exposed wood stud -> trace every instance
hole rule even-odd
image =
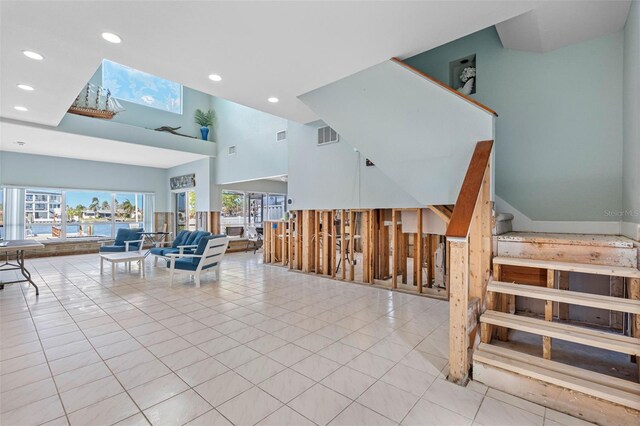
[[[396,290],[397,286],[398,264],[399,261],[398,244],[398,235],[397,214],[397,210],[393,208],[392,213],[392,269],[392,288]]]
[[[450,241],[451,257],[457,261],[451,263],[451,287],[449,333],[449,371],[448,380],[458,384],[463,384],[468,380],[469,362],[468,350],[469,346],[468,314],[469,300],[468,261],[468,245],[467,241]]]
[[[422,249],[423,247],[422,236],[423,232],[422,213],[422,209],[417,209],[416,214],[417,222],[416,227],[417,225],[416,239],[414,243],[414,263],[416,266],[416,284],[418,293],[422,293],[423,281],[422,273],[423,255]]]
[[[551,348],[552,346],[551,337],[547,336],[543,336],[543,357],[546,359],[551,359]],[[545,321],[553,321],[553,301],[545,301]],[[551,269],[547,269],[547,288],[555,288],[555,271]]]
[[[350,261],[349,278],[350,281],[354,281],[355,275],[355,235],[356,231],[355,216],[355,212],[350,210],[349,213],[349,252],[350,256],[349,257]]]

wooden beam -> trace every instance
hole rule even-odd
[[[349,212],[349,230],[350,228],[349,237],[349,245],[350,261],[349,280],[354,282],[355,269],[354,271],[355,265],[355,234],[356,230],[355,217],[355,212],[351,210]]]
[[[561,290],[570,290],[569,279],[570,276],[569,272],[563,271],[557,271],[558,287]],[[568,320],[570,311],[569,309],[570,305],[566,303],[558,303],[558,310],[557,315],[560,320]],[[625,281],[622,278],[621,281]]]
[[[454,237],[463,238],[467,236],[469,232],[469,228],[481,189],[486,169],[490,159],[493,142],[492,140],[477,142],[469,165],[449,224],[446,233],[447,237]]]
[[[447,208],[445,206],[439,205],[429,205],[428,208],[433,212],[448,225],[451,219],[452,211],[451,211]]]
[[[551,359],[551,345],[552,347],[551,337],[547,336],[543,336],[543,358],[547,359]],[[548,300],[545,303],[545,321],[553,321],[553,302]],[[555,288],[555,271],[551,269],[547,269],[547,288]]]
[[[416,212],[417,216],[417,226],[416,239],[414,243],[414,261],[417,265],[416,284],[418,293],[422,293],[423,282],[422,275],[422,266],[423,258],[422,249],[423,245],[422,240],[423,229],[422,216],[422,209],[418,208]]]
[[[320,231],[321,211],[315,211],[315,220],[314,225],[315,223],[314,234],[314,270],[317,275],[321,273],[320,261],[321,257],[320,248],[320,243],[321,235]]]
[[[341,275],[341,279],[344,280],[346,279],[346,235],[345,237],[346,229],[346,213],[343,208],[340,212],[340,236],[341,240],[340,247],[340,255]]]
[[[468,379],[469,365],[470,364],[468,355],[469,341],[468,318],[469,296],[468,265],[468,241],[455,239],[450,241],[451,271],[450,269],[451,279],[450,283],[451,289],[450,297],[449,344],[449,371],[448,380],[458,384],[465,384]]]
[[[397,210],[393,208],[392,213],[392,270],[391,272],[392,276],[392,288],[395,289],[397,288],[397,284],[398,266],[399,261],[398,244],[398,233],[397,214]]]
[[[302,221],[303,225],[302,234],[302,272],[310,273],[313,269],[314,250],[313,239],[313,232],[315,228],[314,220],[315,218],[315,212],[312,210],[304,210],[302,213],[303,220]]]

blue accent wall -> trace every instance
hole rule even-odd
[[[496,123],[496,194],[533,220],[566,221],[619,221],[606,212],[622,208],[622,148],[623,36],[622,32],[544,53],[533,53],[503,48],[495,28],[492,27],[407,59],[407,63],[448,84],[450,62],[476,53],[477,69],[477,93],[471,96],[499,113]]]

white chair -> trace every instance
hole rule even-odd
[[[200,274],[209,270],[215,270],[217,280],[220,277],[219,272],[220,264],[228,246],[228,236],[221,237],[206,237],[201,240],[196,250],[193,254],[187,254],[173,253],[166,255],[169,259],[167,266],[170,270],[170,285],[172,285],[175,272],[178,271],[186,272],[194,276],[196,287],[200,288]]]
[[[250,243],[253,243],[254,255],[258,249],[262,246],[262,237],[257,231],[256,226],[248,226],[246,234],[247,238],[247,245],[245,251],[249,249]]]

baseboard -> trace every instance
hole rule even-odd
[[[621,222],[617,221],[537,221],[531,219],[504,200],[495,194],[495,207],[496,211],[509,213],[513,214],[514,218],[512,222],[513,230],[523,232],[574,233],[599,234],[624,235],[637,240],[627,234],[623,234]]]
[[[640,224],[636,223],[626,222],[621,222],[621,234],[633,240],[640,241]]]

